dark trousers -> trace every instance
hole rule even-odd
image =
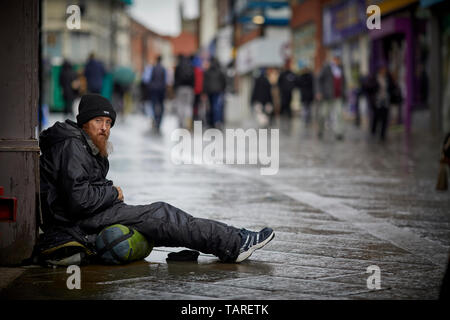
[[[156,126],[158,128],[160,128],[160,126],[164,112],[164,107],[165,91],[163,90],[152,90],[151,95],[151,100]]]
[[[373,108],[371,131],[372,135],[376,136],[378,126],[380,126],[380,137],[383,141],[385,138],[388,124],[389,112],[389,108],[385,107],[381,107],[377,108]]]
[[[193,120],[200,120],[199,115],[199,107],[201,100],[201,94],[195,94],[194,98],[193,111]]]
[[[79,223],[80,228],[85,232],[92,234],[100,232],[105,227],[115,224],[122,224],[133,228],[140,232],[147,238],[155,242],[155,246],[178,247],[185,247],[205,253],[214,255],[224,262],[233,262],[238,256],[241,242],[240,229],[225,224],[214,220],[200,218],[196,218],[177,208],[165,202],[157,202],[147,205],[128,205],[118,200],[112,207],[87,219],[83,220]]]
[[[280,92],[281,96],[281,107],[280,114],[288,114],[286,115],[290,118],[292,115],[291,103],[292,97],[292,92],[281,92],[283,91]]]
[[[304,119],[305,124],[309,124],[311,123],[312,115],[312,101],[302,101],[302,104],[304,111],[303,113]]]
[[[212,93],[214,94],[209,94],[209,103],[210,107],[209,112],[209,124],[212,128],[213,127],[217,124],[223,124],[224,120],[223,109],[223,94],[221,93]]]

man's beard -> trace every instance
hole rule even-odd
[[[91,136],[92,141],[99,150],[100,155],[103,157],[107,158],[109,154],[113,152],[113,147],[111,143],[108,140],[109,137],[100,135],[94,135],[96,136]]]

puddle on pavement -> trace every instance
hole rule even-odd
[[[145,286],[151,288],[167,282],[194,283],[206,283],[238,278],[244,275],[269,275],[273,273],[273,266],[254,260],[249,260],[239,264],[229,263],[223,263],[213,256],[201,254],[197,262],[166,262],[167,254],[172,251],[157,248],[153,250],[151,254],[144,260],[125,265],[87,265],[80,268],[81,282],[81,290],[69,290],[67,284],[71,275],[65,267],[47,268],[36,266],[27,267],[25,272],[0,293],[0,299],[100,299],[111,298],[111,292],[117,292],[120,298],[133,298],[133,288]],[[124,296],[122,292],[128,292]]]

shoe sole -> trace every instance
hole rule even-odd
[[[263,247],[273,239],[275,235],[274,230],[267,239],[260,243],[251,247],[248,251],[241,253],[238,257],[235,262],[238,263],[239,263],[245,260],[251,256],[254,251]]]

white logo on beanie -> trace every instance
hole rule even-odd
[[[110,113],[107,111],[103,111],[104,113],[109,115]]]

